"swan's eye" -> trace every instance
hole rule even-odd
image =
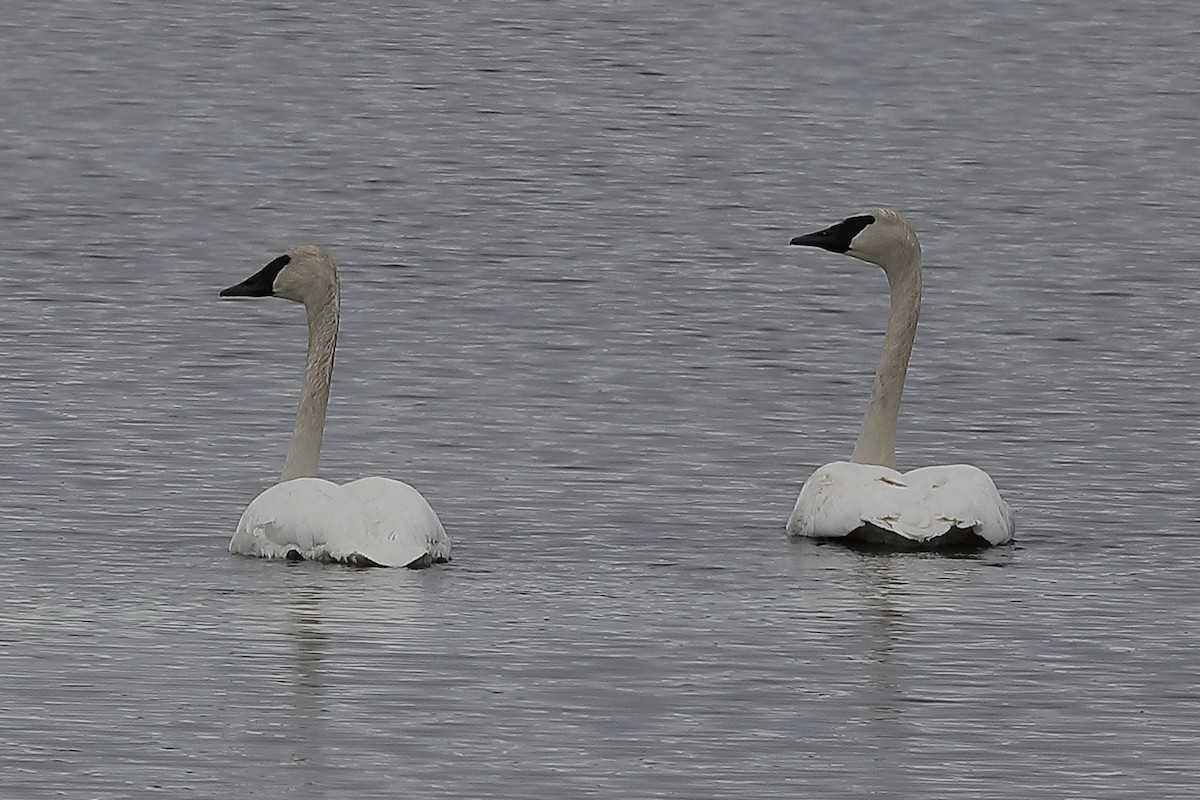
[[[875,223],[878,220],[872,215],[858,215],[847,219],[839,225],[857,229],[855,235],[860,232],[868,226]]]
[[[264,269],[264,272],[269,272],[273,277],[277,277],[279,272],[290,263],[291,259],[290,255],[284,254],[271,261]]]

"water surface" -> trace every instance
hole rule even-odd
[[[131,2],[13,5],[4,34],[0,307],[2,535],[8,555],[0,582],[0,795],[16,797],[755,797],[1185,798],[1195,793],[1200,695],[1194,484],[1200,468],[1195,260],[1197,12],[1174,4],[1014,3],[994,8],[943,0],[909,6],[735,2],[369,4],[225,6]],[[788,239],[880,202],[904,209],[923,237],[926,303],[898,435],[901,466],[970,461],[989,471],[1019,513],[1018,543],[974,557],[880,556],[785,539],[782,529],[804,476],[852,449],[887,307],[883,276],[858,261],[785,247]],[[268,563],[228,556],[225,547],[242,507],[279,474],[303,364],[303,314],[286,302],[219,303],[215,295],[302,239],[324,243],[342,268],[343,327],[321,469],[336,481],[377,473],[405,479],[425,492],[456,542],[453,564],[421,573]]]

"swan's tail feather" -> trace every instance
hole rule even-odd
[[[861,518],[862,522],[918,542],[936,538],[956,529],[979,534],[983,527],[983,523],[980,519],[965,520],[939,515],[933,518],[920,514],[903,513],[898,515],[889,515]]]

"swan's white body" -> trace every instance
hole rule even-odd
[[[270,558],[283,558],[341,562],[361,565],[418,566],[449,560],[450,543],[436,514],[416,489],[405,483],[381,477],[367,477],[342,486],[314,476],[286,480],[266,490],[250,503],[240,520],[229,549],[233,553]]]
[[[921,297],[920,247],[914,232],[901,215],[889,209],[872,209],[827,229],[791,240],[793,244],[815,246],[850,255],[883,267],[891,290],[891,304],[880,363],[851,462],[834,462],[817,469],[804,484],[787,526],[789,536],[848,540],[915,548],[973,545],[997,545],[1011,540],[1016,529],[1013,514],[986,472],[969,465],[932,466],[901,473],[894,469],[895,432],[906,370],[915,337]]]
[[[256,497],[244,511],[228,549],[233,553],[259,557],[331,561],[360,565],[423,567],[450,559],[451,544],[435,512],[417,490],[402,482],[380,477],[368,477],[342,485],[315,477],[327,408],[338,327],[340,291],[335,266],[324,249],[311,244],[294,247],[246,281],[223,291],[222,296],[279,296],[305,304],[308,317],[309,344],[304,383],[292,440],[281,481]]]
[[[903,473],[880,465],[834,462],[817,469],[803,486],[787,529],[790,535],[817,538],[841,538],[850,536],[866,542],[892,545],[910,541],[913,546],[952,546],[973,544],[975,537],[997,545],[1011,538],[1014,528],[1012,513],[985,472],[970,465],[931,466]]]

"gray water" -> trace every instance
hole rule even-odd
[[[1197,251],[1200,7],[1190,3],[738,2],[307,3],[21,2],[6,4],[0,51],[0,480],[0,796],[8,798],[169,796],[295,798],[1185,798],[1200,786],[1200,597],[1194,491],[1200,460]],[[886,304],[884,276],[865,264],[785,243],[874,203],[904,209],[921,234],[927,260],[925,306],[898,437],[901,466],[968,461],[988,470],[1018,513],[1018,543],[968,558],[866,554],[784,538],[783,525],[806,474],[849,453],[872,377]],[[243,506],[278,477],[304,358],[303,313],[287,302],[220,303],[215,296],[295,242],[327,245],[343,273],[343,328],[321,469],[335,481],[383,473],[421,488],[456,541],[453,564],[421,572],[275,563],[229,556],[225,546]]]

